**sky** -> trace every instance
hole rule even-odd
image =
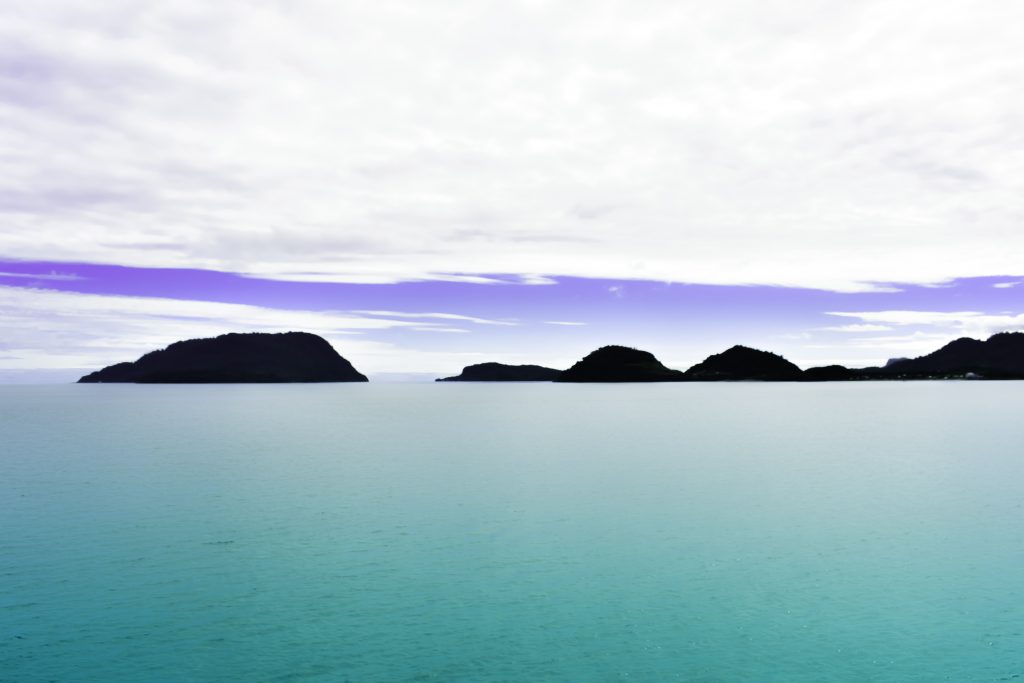
[[[236,1],[13,0],[0,17],[0,382],[63,381],[181,339],[237,331],[307,330],[321,334],[371,379],[430,378],[487,360],[567,366],[600,344],[617,343],[648,349],[672,367],[684,368],[737,342],[782,353],[802,367],[837,362],[859,367],[928,352],[955,338],[1024,327],[1024,48],[1019,47],[1024,5],[1010,0],[936,0],[650,2]]]

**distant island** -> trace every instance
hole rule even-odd
[[[559,370],[535,365],[510,365],[494,362],[489,362],[466,366],[458,376],[435,379],[439,382],[522,382],[553,381],[563,372]]]
[[[865,381],[923,379],[1024,379],[1024,332],[1004,332],[992,336],[986,341],[961,338],[928,355],[913,359],[897,358],[889,360],[884,366],[853,369],[838,365],[814,367],[804,370],[778,354],[739,345],[710,356],[684,372],[666,367],[650,352],[619,345],[604,346],[590,353],[567,370],[553,377],[550,381],[571,383],[630,382],[782,381],[790,382]],[[465,368],[462,375],[437,381],[513,381],[509,370],[470,370],[477,368],[526,368],[538,366],[504,366],[495,362]]]
[[[230,333],[213,338],[195,339],[176,342],[165,348],[145,354],[136,361],[115,364],[79,378],[78,383],[264,383],[317,382],[367,382],[367,378],[360,373],[323,338],[307,332],[287,332],[283,333]]]
[[[713,355],[684,371],[666,367],[650,352],[619,345],[604,346],[588,354],[565,371],[534,365],[513,365],[491,362],[466,366],[459,375],[434,380],[440,382],[531,382],[590,383],[743,381],[781,382],[813,382],[943,379],[1024,379],[1024,332],[1002,332],[984,341],[962,337],[925,356],[891,359],[884,366],[853,369],[836,364],[803,370],[778,354],[739,345]],[[306,332],[232,334],[176,342],[164,349],[147,353],[134,362],[117,363],[79,378],[78,383],[270,383],[297,382],[364,382],[368,381],[322,337]]]
[[[666,367],[651,353],[627,347],[611,345],[599,348],[588,355],[560,375],[555,381],[560,382],[661,382],[684,381],[684,373]]]
[[[904,378],[941,378],[967,376],[974,378],[1003,379],[1015,379],[1024,378],[1024,332],[1004,332],[995,334],[985,341],[969,338],[960,338],[932,353],[918,358],[892,360],[883,368],[872,370],[889,375],[897,375]]]
[[[747,380],[770,381],[799,381],[803,374],[799,367],[777,354],[737,345],[721,353],[710,356],[702,362],[688,369],[684,374],[685,378],[692,381],[728,381]]]

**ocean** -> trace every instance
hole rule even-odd
[[[1024,382],[878,382],[874,383],[591,385],[532,384],[72,385],[0,386],[0,682],[293,681],[325,682],[502,681],[1024,681]]]

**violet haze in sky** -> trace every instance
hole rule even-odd
[[[780,352],[804,367],[839,362],[854,366],[875,365],[893,356],[920,355],[962,335],[982,337],[1004,329],[1024,329],[1024,315],[1019,314],[1020,280],[1004,277],[960,279],[941,286],[889,285],[865,292],[836,292],[768,286],[704,285],[644,281],[559,277],[542,284],[523,285],[513,276],[488,276],[489,283],[428,281],[387,284],[300,282],[262,279],[215,271],[188,269],[155,269],[90,264],[0,262],[0,308],[9,322],[0,352],[0,367],[6,380],[73,379],[80,370],[133,358],[178,339],[213,335],[229,331],[304,329],[324,335],[345,356],[377,378],[428,379],[485,359],[566,367],[593,348],[608,343],[632,344],[651,350],[672,366],[684,368],[737,342]]]
[[[737,342],[777,351],[803,366],[836,362],[857,366],[927,352],[958,336],[1024,328],[1024,51],[1019,47],[1024,5],[1012,0],[942,0],[647,2],[427,2],[14,0],[0,16],[0,381],[61,381],[183,338],[233,331],[302,329],[323,334],[361,370],[378,377],[436,376],[485,359],[565,366],[602,343],[639,345],[680,369]]]

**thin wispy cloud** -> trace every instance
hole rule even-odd
[[[468,333],[468,330],[460,328],[444,327],[416,327],[411,330],[418,332],[428,332],[451,333]]]
[[[851,333],[870,333],[883,331],[887,331],[893,329],[891,326],[885,325],[866,323],[861,324],[852,324],[836,326],[831,326],[819,328],[820,331]]]
[[[554,275],[680,282],[766,284],[869,292],[898,282],[943,283],[955,277],[1016,273],[1024,246],[1024,160],[1017,123],[1024,98],[1019,30],[1024,20],[1022,3],[920,0],[774,3],[733,0],[711,4],[539,2],[332,3],[164,2],[57,0],[17,3],[0,20],[0,256],[17,259],[205,268],[270,278],[380,283],[416,280],[495,281],[486,274],[506,273],[513,282],[544,284]]]
[[[857,312],[830,312],[828,315],[860,319],[866,325],[880,325],[888,327],[913,327],[936,328],[945,332],[916,332],[913,334],[934,334],[941,338],[951,335],[984,338],[998,332],[1024,330],[1024,314],[1005,313],[1001,314],[992,314],[975,311],[948,312],[893,310],[889,311]],[[898,337],[886,337],[862,339],[854,343],[874,343],[890,345]]]
[[[53,272],[45,273],[0,272],[0,278],[11,278],[32,280],[41,281],[74,281],[83,279],[79,276],[74,274],[65,274]]]
[[[959,311],[947,312],[904,310],[886,310],[884,311],[850,312],[828,312],[827,315],[850,318],[855,318],[865,321],[870,324],[881,323],[888,325],[960,325],[969,320],[975,320],[987,317],[984,313],[976,311]]]
[[[517,321],[488,319],[458,314],[429,312],[425,313],[390,311],[361,310],[353,312],[360,315],[379,316],[391,318],[414,319],[434,319],[466,322],[483,325],[515,326],[519,324]]]

